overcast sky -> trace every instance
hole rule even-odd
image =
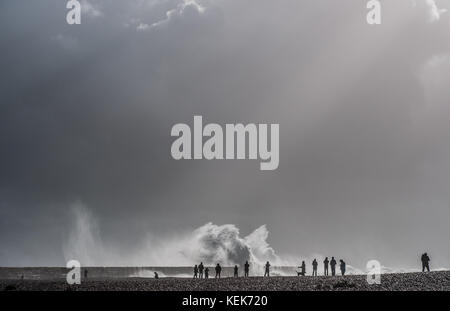
[[[157,238],[192,230],[206,223],[236,225],[244,236],[265,223],[270,233],[268,241],[277,253],[300,257],[318,254],[347,258],[347,262],[363,268],[368,259],[377,259],[385,266],[415,268],[421,252],[429,251],[433,267],[450,267],[450,86],[450,12],[450,0],[383,1],[381,26],[367,26],[365,0],[204,0],[109,0],[84,0],[81,25],[69,26],[66,22],[65,0],[7,1],[0,2],[0,266],[65,265],[64,251],[74,222],[73,206],[83,206],[95,220],[102,242],[125,254],[149,234]],[[259,160],[211,161],[176,161],[171,158],[171,127],[177,122],[192,124],[194,115],[202,115],[205,123],[280,123],[280,165],[276,171],[259,171]]]

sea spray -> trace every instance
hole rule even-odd
[[[178,233],[163,237],[155,237],[150,234],[142,236],[136,241],[136,245],[131,251],[121,252],[121,247],[113,242],[107,244],[103,242],[95,216],[79,202],[72,207],[73,215],[73,223],[69,231],[69,236],[63,247],[65,259],[75,258],[80,261],[82,265],[102,266],[190,266],[202,262],[206,265],[214,265],[219,262],[222,266],[240,266],[243,273],[243,264],[248,260],[251,265],[251,273],[261,274],[262,267],[266,261],[270,261],[272,266],[285,265],[267,241],[269,233],[265,225],[261,226],[246,237],[241,237],[238,228],[232,224],[218,225],[208,223],[190,232]]]
[[[95,218],[89,209],[85,207],[82,203],[78,202],[71,205],[70,210],[72,222],[72,225],[69,229],[67,242],[63,244],[63,251],[66,261],[70,259],[76,259],[84,266],[104,265],[113,264],[111,260],[114,256],[110,255],[110,250],[105,249],[104,244],[101,238],[98,224]]]
[[[191,277],[190,267],[201,262],[206,266],[210,266],[210,276],[214,276],[214,265],[219,262],[223,267],[232,267],[237,264],[240,268],[240,275],[243,275],[243,266],[246,260],[250,262],[250,276],[263,275],[265,261],[271,261],[271,275],[296,275],[295,268],[303,259],[307,264],[307,274],[310,274],[311,268],[308,264],[315,258],[320,259],[325,257],[321,254],[313,254],[306,258],[292,258],[283,256],[283,260],[267,242],[269,232],[266,225],[262,225],[247,236],[241,237],[239,229],[233,224],[218,225],[208,223],[192,231],[174,233],[170,236],[163,236],[155,237],[149,233],[139,237],[135,246],[126,252],[122,251],[120,245],[114,242],[104,243],[99,226],[93,213],[80,203],[72,206],[73,223],[69,230],[70,234],[63,248],[66,260],[77,259],[84,266],[181,267],[185,267],[180,271],[170,270],[170,272],[159,274],[163,276]],[[153,272],[157,270],[142,268],[143,270],[132,276],[153,277]],[[348,274],[363,274],[363,271],[348,265]]]

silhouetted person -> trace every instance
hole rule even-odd
[[[216,272],[215,278],[220,278],[221,271],[222,269],[219,263],[218,263],[215,268],[215,272]]]
[[[313,269],[312,275],[315,276],[317,276],[317,269],[318,263],[316,259],[314,259],[312,263]]]
[[[159,279],[159,276],[157,272],[154,272],[154,277],[155,279]]]
[[[193,278],[198,278],[198,267],[196,264],[194,267],[194,274]]]
[[[333,276],[335,276],[335,267],[337,263],[335,259],[334,258],[333,256],[330,262],[330,264],[332,275]]]
[[[327,276],[328,276],[328,269],[329,261],[327,256],[323,262],[324,264],[324,275]]]
[[[208,279],[209,277],[209,269],[207,266],[204,271],[205,279]]]
[[[305,276],[306,274],[306,266],[305,261],[302,261],[302,263],[300,267],[298,267],[302,270],[299,272],[298,271],[298,276],[303,275],[301,276]]]
[[[84,278],[87,279],[88,277],[88,271],[86,268],[84,271]]]
[[[238,267],[239,266],[235,265],[234,270],[234,277],[238,277]]]
[[[199,274],[199,278],[203,278],[203,274],[204,268],[202,261],[198,267]]]
[[[422,265],[422,272],[425,272],[425,268],[428,272],[430,271],[429,264],[430,259],[428,255],[426,254],[428,253],[424,253],[424,255],[423,253],[421,257]]]
[[[246,263],[244,265],[244,274],[245,272],[244,276],[247,277],[249,276],[249,264],[247,260]]]
[[[345,274],[346,268],[346,264],[341,258],[340,263],[340,268],[342,276],[346,275]]]
[[[22,273],[21,278],[21,280],[24,280],[24,275]]]
[[[268,260],[265,265],[265,272],[264,276],[265,276],[269,277],[270,275],[270,264]]]

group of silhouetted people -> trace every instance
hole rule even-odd
[[[194,278],[202,278],[209,279],[209,267],[204,267],[202,262],[197,266],[196,264],[194,267]],[[332,276],[335,276],[335,267],[337,263],[333,256],[330,262],[327,256],[324,261],[324,275],[328,275],[328,266],[331,265],[331,270]],[[265,268],[264,277],[270,277],[270,268],[271,266],[269,261],[267,261],[264,267]],[[302,265],[299,267],[302,271],[298,272],[298,276],[303,275],[301,276],[306,276],[306,266],[305,261],[302,261]],[[215,278],[220,278],[221,274],[222,268],[218,262],[215,268]],[[318,263],[315,258],[312,263],[313,269],[312,276],[317,276],[317,271]],[[250,265],[247,260],[244,265],[244,277],[249,277],[249,269]],[[346,268],[346,264],[341,258],[340,262],[340,266],[341,274],[345,275]],[[236,264],[233,269],[233,277],[239,277],[239,269]]]
[[[194,265],[194,274],[193,278],[203,278],[208,279],[209,277],[209,268],[204,266],[202,262],[198,265]],[[220,278],[221,276],[222,268],[218,262],[215,268],[215,278]],[[249,271],[250,265],[247,260],[244,265],[244,277],[248,277],[249,275]],[[237,265],[235,265],[233,271],[234,269],[234,277],[239,277],[239,269]],[[269,274],[267,266],[266,269],[267,275]],[[268,261],[266,265],[270,265]]]
[[[334,276],[336,275],[336,268],[337,262],[333,256],[330,261],[327,256],[323,261],[324,269],[324,275],[327,276],[329,275],[329,266],[331,269],[331,275]],[[194,278],[209,278],[209,268],[203,266],[203,262],[198,265],[199,266],[195,265],[194,270]],[[425,270],[430,271],[429,262],[430,262],[430,258],[427,253],[421,255],[422,268],[422,272],[425,272]],[[306,266],[305,261],[302,261],[302,265],[298,267],[301,270],[296,272],[298,276],[306,276]],[[318,262],[316,258],[312,262],[312,276],[317,276]],[[339,266],[342,276],[344,276],[346,272],[346,263],[341,259],[338,261],[340,262]],[[215,268],[215,278],[220,278],[221,274],[222,268],[218,262]],[[265,268],[264,277],[270,277],[270,264],[268,260],[264,267]],[[244,265],[244,277],[248,277],[250,264],[246,261]],[[239,277],[239,269],[237,265],[235,265],[233,270],[234,272],[233,277]],[[85,277],[87,278],[87,272]]]
[[[324,275],[327,276],[329,275],[329,265],[331,268],[331,275],[334,276],[336,275],[336,267],[337,263],[334,257],[331,258],[331,262],[327,256],[323,262],[324,266]],[[298,267],[301,270],[297,272],[298,277],[299,276],[305,276],[306,274],[306,266],[305,261],[302,261],[302,265]],[[317,276],[317,272],[318,264],[317,259],[312,260],[312,265],[313,269],[312,272],[312,276]],[[340,263],[340,267],[341,273],[344,277],[346,270],[346,264],[341,258]]]
[[[209,277],[209,268],[204,266],[202,262],[198,265],[199,266],[195,265],[194,270],[194,278],[203,278],[208,279]],[[220,279],[220,274],[221,268],[219,264],[218,263],[218,267],[216,267],[216,278],[218,273],[219,277]]]

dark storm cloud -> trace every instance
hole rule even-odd
[[[1,243],[0,264],[64,264],[61,248],[71,222],[69,210],[73,202],[82,201],[98,218],[104,239],[124,250],[148,230],[160,235],[177,228],[196,227],[208,222],[231,223],[248,232],[262,224],[268,224],[274,248],[294,255],[331,252],[356,258],[361,267],[367,257],[376,257],[390,265],[415,264],[412,256],[428,247],[440,254],[440,265],[450,265],[450,252],[438,248],[447,236],[449,165],[450,152],[448,142],[450,112],[447,105],[450,96],[446,82],[450,75],[449,20],[445,13],[433,18],[434,8],[419,0],[415,9],[408,0],[383,5],[383,24],[375,27],[366,26],[364,2],[350,1],[261,1],[245,3],[238,1],[88,1],[80,27],[65,24],[65,1],[12,1],[2,4],[0,40],[2,44],[0,83],[0,169]],[[205,122],[230,123],[280,123],[280,168],[272,173],[261,173],[253,161],[199,162],[177,162],[170,158],[170,127],[177,122],[191,123],[194,114],[203,115]]]

